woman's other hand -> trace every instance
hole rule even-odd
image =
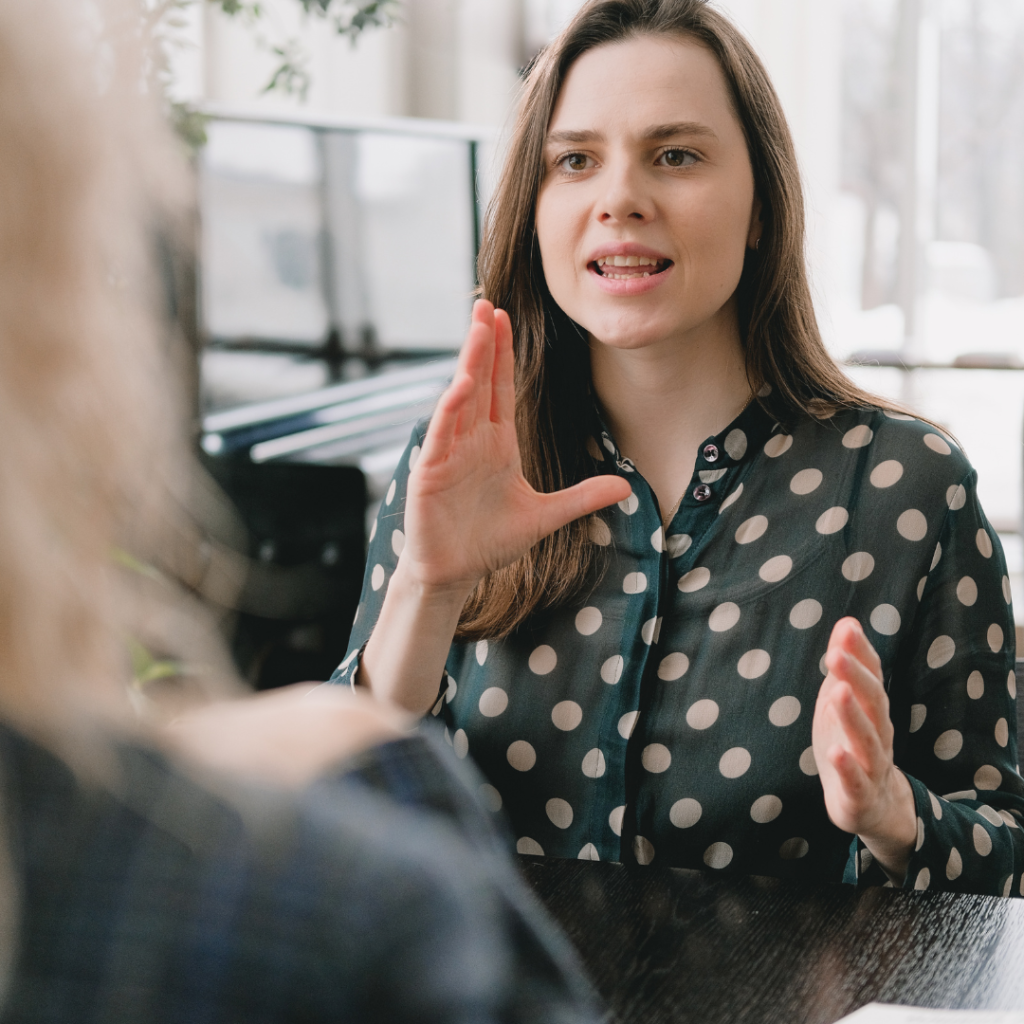
[[[893,727],[889,715],[889,701],[883,684],[880,659],[856,619],[848,617],[839,620],[833,628],[825,661],[828,671],[817,698],[813,723],[813,747],[830,819],[841,829],[858,835],[886,872],[896,883],[902,883],[916,839],[916,815],[911,784],[893,762]]]
[[[439,401],[408,484],[405,513],[405,542],[399,569],[422,588],[453,588],[465,597],[483,576],[514,561],[545,537],[567,523],[629,496],[629,483],[615,476],[598,476],[561,491],[548,494],[535,491],[523,476],[515,425],[513,342],[509,316],[482,299],[474,304],[472,322],[453,382]]]

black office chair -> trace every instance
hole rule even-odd
[[[239,672],[257,689],[266,689],[298,681],[326,679],[343,657],[360,592],[365,556],[365,523],[366,489],[363,474],[355,467],[275,462],[256,464],[245,458],[222,459],[206,456],[203,464],[236,508],[249,536],[243,544],[234,543],[251,560],[239,601],[231,649]]]

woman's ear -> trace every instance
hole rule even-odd
[[[761,199],[755,194],[753,202],[749,229],[748,233],[747,246],[750,249],[757,249],[763,233],[764,227],[762,220],[762,210],[763,208]]]

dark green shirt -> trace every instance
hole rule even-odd
[[[591,537],[603,550],[603,569],[588,592],[502,641],[452,645],[434,714],[443,718],[456,754],[473,757],[488,779],[484,796],[507,811],[522,853],[695,867],[822,881],[843,879],[853,838],[828,820],[811,745],[812,719],[831,627],[844,614],[857,617],[881,657],[895,731],[895,762],[912,781],[920,835],[905,885],[997,894],[1022,893],[1024,783],[1017,772],[1013,626],[1008,578],[999,542],[977,501],[974,470],[956,446],[926,423],[868,408],[820,420],[802,417],[788,433],[755,403],[724,431],[700,446],[692,480],[666,532],[653,492],[606,431],[593,439],[594,473],[619,474],[631,482],[632,496],[591,518]],[[333,679],[351,681],[402,548],[406,481],[426,427],[420,426],[403,458],[374,527],[362,599],[347,657]],[[863,849],[854,864],[863,883],[886,881]]]

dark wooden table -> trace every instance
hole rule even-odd
[[[1024,900],[832,886],[802,887],[767,878],[714,878],[701,872],[522,857],[526,877],[572,939],[617,1022],[727,1024],[829,1024],[870,1001],[937,1007],[1024,1010]]]

